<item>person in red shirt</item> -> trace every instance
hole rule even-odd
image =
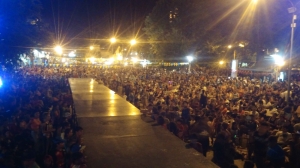
[[[54,156],[55,154],[55,164],[57,168],[64,168],[65,164],[65,151],[64,147],[65,145],[65,141],[63,139],[59,138],[60,139],[56,139],[56,148]]]

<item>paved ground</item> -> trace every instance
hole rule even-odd
[[[90,79],[69,79],[79,122],[84,129],[84,142],[87,147],[84,154],[87,155],[88,164],[90,168],[149,168],[204,168],[213,168],[218,167],[193,149],[185,149],[185,143],[174,136],[171,133],[152,122],[149,118],[141,116],[139,110],[132,105],[104,86],[98,84],[94,81]]]

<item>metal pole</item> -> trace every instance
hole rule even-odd
[[[291,83],[291,67],[292,69],[291,65],[292,61],[293,47],[294,34],[294,30],[296,26],[295,19],[296,21],[297,15],[295,14],[293,14],[292,22],[291,27],[291,34],[290,49],[289,57],[288,72],[288,86],[287,101],[288,105],[290,103],[290,99]]]
[[[234,50],[234,61],[236,58],[236,50]]]
[[[191,62],[189,62],[188,73],[191,73]]]

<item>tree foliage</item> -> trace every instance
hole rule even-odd
[[[19,54],[29,53],[31,47],[41,46],[42,44],[47,38],[48,33],[47,33],[45,25],[42,20],[41,15],[42,6],[39,0],[5,0],[0,2],[0,60],[1,64],[7,67],[11,67],[16,66],[17,62],[19,58]]]
[[[204,57],[210,57],[216,59],[228,58],[232,56],[233,50],[229,51],[227,47],[230,44],[235,47],[237,57],[241,59],[253,61],[255,56],[261,54],[262,50],[280,48],[280,45],[283,49],[289,44],[290,26],[291,16],[287,13],[287,8],[291,6],[288,1],[266,0],[259,1],[257,5],[251,3],[252,1],[213,0],[158,0],[156,5],[146,19],[144,30],[149,42],[151,46],[151,50],[156,57],[167,59],[170,58],[182,57],[188,54],[195,53]],[[174,10],[178,11],[175,19],[173,16],[170,23],[170,14],[174,14]],[[240,43],[244,43],[244,48],[239,48]]]

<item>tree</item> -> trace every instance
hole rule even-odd
[[[182,24],[183,23],[182,19],[181,12],[187,8],[187,2],[180,0],[159,0],[151,13],[147,17],[145,21],[145,25],[144,30],[146,34],[151,45],[152,52],[156,58],[162,58],[179,57],[187,53],[188,46],[191,40],[187,38],[187,37],[183,31]]]
[[[41,14],[42,6],[39,0],[11,0],[7,1],[0,1],[0,60],[0,64],[4,65],[8,68],[12,68],[17,65],[17,61],[19,60],[19,55],[25,53],[30,54],[30,48],[43,45],[41,42],[46,42],[47,37],[49,34],[46,30],[46,26],[43,22],[41,18]]]
[[[219,32],[218,32],[208,27],[216,21],[212,19],[217,12],[213,11],[217,1],[223,2],[219,0],[204,0],[200,1],[196,0],[159,0],[153,10],[146,18],[144,30],[150,43],[153,54],[160,58],[175,58],[182,57],[188,54],[202,53],[211,49],[206,48],[208,43],[211,44],[221,45],[220,39],[224,39]],[[219,54],[207,52],[206,54],[218,55]]]
[[[209,57],[215,61],[226,56],[227,51],[226,47],[230,44],[237,44],[242,41],[247,41],[248,45],[242,49],[238,49],[237,54],[239,59],[253,60],[256,55],[264,55],[263,50],[278,48],[285,50],[289,42],[290,34],[290,24],[291,18],[286,9],[292,5],[287,1],[279,1],[275,0],[265,1],[259,1],[256,6],[250,1],[214,0],[159,0],[153,10],[146,18],[144,31],[147,36],[151,46],[152,51],[156,56],[164,58],[169,57],[181,57],[190,52],[199,53],[201,57]],[[296,31],[295,39],[299,39]],[[176,16],[174,19],[174,11],[176,11]],[[172,17],[170,23],[170,16]]]

